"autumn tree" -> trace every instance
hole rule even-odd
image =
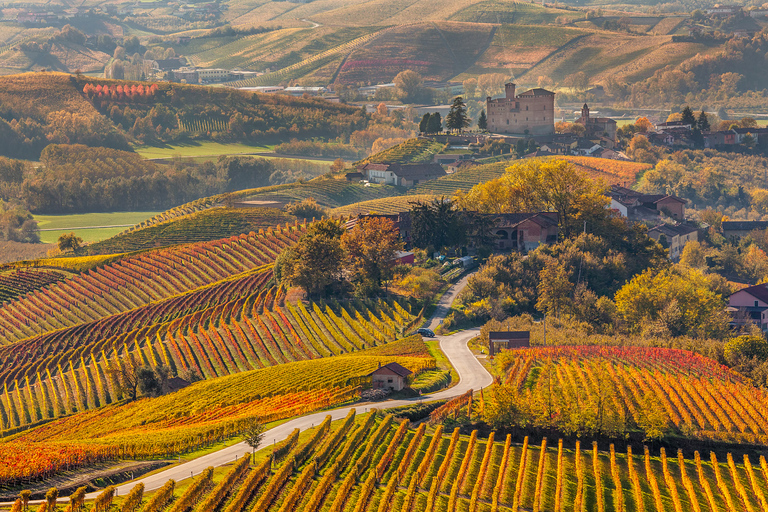
[[[725,310],[725,301],[708,276],[697,270],[681,267],[670,267],[659,270],[650,269],[636,276],[616,293],[615,298],[618,313],[631,331],[639,332],[656,324],[658,331],[674,336],[685,335],[702,338],[716,338],[724,336],[728,331],[728,320]]]
[[[142,366],[130,353],[124,355],[116,361],[110,361],[107,366],[106,373],[115,377],[118,381],[122,389],[122,393],[128,393],[130,399],[135,400],[138,394],[138,390],[140,382],[140,377],[139,372]]]
[[[265,427],[256,417],[252,417],[247,420],[242,433],[243,439],[247,445],[251,447],[253,452],[258,448],[264,437],[265,433]]]
[[[341,246],[345,254],[345,267],[359,295],[369,296],[379,292],[383,282],[391,278],[391,271],[395,263],[396,251],[402,250],[403,246],[399,233],[392,220],[381,217],[361,217],[354,228],[344,233],[341,237]]]
[[[311,225],[306,232],[293,247],[281,253],[275,264],[275,277],[288,285],[302,287],[309,296],[316,296],[325,295],[333,285],[340,282],[342,273],[343,251],[340,240],[344,230],[339,222],[331,219],[325,219]]]
[[[82,238],[75,235],[73,232],[66,234],[62,234],[59,238],[57,244],[60,251],[65,252],[71,251],[75,252],[82,246],[83,240]]]
[[[574,285],[570,282],[569,275],[565,268],[556,259],[549,259],[540,273],[538,289],[539,295],[536,306],[539,311],[558,317],[564,312],[571,302]]]
[[[636,120],[634,124],[638,132],[643,133],[650,131],[653,127],[652,123],[645,117],[641,117]]]
[[[418,73],[412,70],[404,70],[396,75],[393,80],[399,97],[403,102],[415,101],[424,93],[423,77]]]
[[[508,168],[504,176],[473,187],[467,194],[457,197],[459,207],[486,213],[508,213],[550,211],[558,213],[558,219],[561,236],[570,237],[582,231],[584,222],[593,225],[604,222],[607,216],[606,209],[607,200],[600,185],[585,176],[570,162],[562,160],[533,160],[528,162],[516,164]]]

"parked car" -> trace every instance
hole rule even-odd
[[[431,330],[427,328],[419,328],[416,332],[416,333],[428,338],[436,338],[435,333]]]

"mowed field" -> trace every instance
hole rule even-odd
[[[250,154],[264,152],[270,152],[274,149],[274,145],[266,146],[254,146],[238,143],[230,143],[226,144],[210,141],[195,142],[197,143],[157,146],[138,146],[134,148],[135,152],[147,159],[170,159],[176,157],[188,158],[211,157],[217,157],[223,155],[235,155]]]
[[[159,212],[110,212],[106,213],[96,213],[61,215],[34,215],[35,220],[37,220],[39,229],[53,231],[40,231],[40,238],[43,243],[55,243],[62,234],[73,232],[87,242],[99,241],[113,236],[125,230],[126,226],[130,227],[154,216]]]

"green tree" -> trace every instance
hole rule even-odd
[[[69,233],[61,235],[58,240],[58,247],[62,252],[73,251],[77,251],[81,247],[83,242],[82,238],[75,235],[74,232]]]
[[[429,113],[425,113],[422,117],[422,118],[419,124],[419,132],[423,133],[427,133],[429,126],[430,115]]]
[[[242,436],[245,443],[252,448],[253,454],[257,448],[258,448],[264,437],[265,433],[265,429],[262,423],[256,417],[252,417],[247,420],[242,433]]]
[[[733,366],[740,363],[742,359],[751,359],[756,358],[763,361],[768,360],[768,342],[762,333],[756,333],[735,337],[725,343],[723,355],[728,363]]]
[[[478,129],[485,131],[488,129],[487,122],[487,117],[484,109],[482,109],[477,122]]]
[[[689,125],[692,127],[696,127],[697,125],[696,119],[692,110],[689,106],[685,106],[681,113],[681,120],[684,125]]]
[[[390,280],[397,250],[402,250],[403,246],[399,233],[394,224],[390,219],[378,217],[364,217],[359,219],[353,229],[346,232],[341,236],[341,246],[345,253],[345,267],[359,295],[368,296],[379,292],[383,281]]]
[[[158,396],[162,390],[160,382],[155,372],[149,367],[142,367],[137,370],[138,389],[144,396]]]
[[[426,132],[429,133],[438,133],[442,131],[442,120],[441,116],[439,112],[435,112],[430,115]]]
[[[444,198],[427,201],[418,201],[412,204],[411,214],[412,228],[412,242],[414,246],[422,248],[431,248],[439,251],[448,247],[456,247],[464,243],[466,239],[466,227],[453,202]]]
[[[285,256],[276,262],[276,273],[282,281],[292,286],[298,286],[304,289],[308,296],[326,294],[331,286],[340,282],[342,273],[343,251],[341,244],[341,239],[344,229],[338,221],[326,219],[313,224],[301,238],[295,246],[284,252]]]
[[[701,132],[708,132],[710,129],[710,123],[707,114],[702,110],[699,115],[696,125]]]
[[[470,120],[467,114],[467,108],[461,96],[454,99],[451,107],[446,117],[446,128],[460,133],[462,130],[470,125]]]

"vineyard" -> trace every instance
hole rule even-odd
[[[488,164],[484,164],[462,168],[451,174],[441,177],[437,179],[421,183],[409,191],[413,194],[428,194],[445,196],[449,197],[459,190],[468,191],[474,186],[503,176],[507,167],[512,164],[512,161],[504,161]]]
[[[80,411],[94,409],[129,397],[130,388],[122,376],[122,370],[136,365],[168,367],[173,374],[190,374],[209,379],[286,363],[346,354],[390,342],[412,327],[419,319],[394,300],[347,303],[287,303],[281,289],[262,289],[270,271],[258,271],[236,279],[107,319],[92,326],[61,331],[3,349],[0,379],[4,387],[0,401],[0,421],[6,433]]]
[[[165,396],[149,398],[76,414],[42,425],[0,445],[0,483],[11,484],[22,479],[50,474],[67,465],[74,466],[106,458],[147,458],[173,456],[240,434],[249,418],[257,417],[266,423],[303,414],[356,399],[366,375],[381,365],[395,361],[416,372],[434,368],[435,362],[420,339],[415,337],[354,354],[313,360],[297,361],[200,382]],[[33,465],[30,460],[41,461]]]
[[[411,139],[371,156],[354,165],[369,163],[397,163],[401,164],[412,163],[431,162],[434,155],[438,153],[443,149],[443,145],[430,139],[424,139],[417,138]]]
[[[179,206],[157,215],[127,230],[119,236],[162,223],[175,220],[183,216],[202,211],[219,206],[226,200],[266,200],[286,203],[299,202],[308,198],[313,198],[322,206],[328,208],[334,208],[358,202],[395,196],[397,192],[394,187],[383,185],[365,187],[361,184],[325,176],[321,176],[305,182],[301,182],[244,190],[228,194],[222,194],[201,199]]]
[[[97,320],[195,289],[272,262],[284,248],[296,242],[307,225],[294,225],[258,234],[254,233],[170,249],[141,253],[81,274],[71,279],[50,285],[5,304],[0,310],[0,334],[5,344],[41,334]]]
[[[562,160],[566,160],[574,164],[592,179],[604,181],[608,185],[616,183],[624,183],[626,187],[632,184],[636,181],[638,175],[653,167],[649,164],[589,157],[569,156],[559,156],[555,159]]]
[[[280,210],[272,208],[215,208],[185,215],[164,223],[152,225],[143,229],[127,231],[109,239],[88,245],[86,249],[89,254],[106,254],[135,251],[186,243],[209,241],[259,230],[295,221],[295,218]]]
[[[372,413],[356,418],[353,413],[330,428],[326,420],[302,443],[296,435],[275,450],[274,461],[270,456],[248,469],[248,462],[235,463],[220,477],[216,486],[210,484],[192,503],[193,510],[206,510],[196,503],[218,502],[220,511],[348,511],[352,512],[479,511],[642,511],[646,510],[705,511],[765,511],[768,488],[768,464],[763,456],[703,455],[696,451],[690,459],[680,450],[675,454],[644,449],[620,451],[611,446],[601,452],[597,443],[577,443],[567,448],[563,441],[534,443],[526,437],[521,446],[493,433],[483,440],[475,429],[469,436],[461,435],[458,428],[448,435],[440,424],[430,432],[424,423],[411,430],[407,420],[398,425],[391,417]],[[180,503],[188,503],[189,496],[179,493],[175,499]],[[204,472],[193,485],[211,477]]]
[[[587,346],[560,346],[502,352],[495,363],[505,375],[505,387],[514,391],[529,408],[527,412],[534,422],[544,425],[550,424],[565,430],[579,430],[581,422],[588,423],[595,419],[588,416],[600,404],[603,431],[619,433],[632,430],[632,424],[657,429],[685,437],[711,441],[767,445],[768,441],[768,394],[754,386],[740,375],[714,361],[687,351],[658,348],[638,348]],[[648,425],[649,418],[653,418],[656,425]],[[580,416],[572,411],[587,411]]]
[[[0,301],[5,302],[53,283],[66,279],[71,274],[58,270],[31,270],[22,269],[18,270],[13,270],[0,274]]]
[[[409,211],[412,207],[411,203],[420,201],[427,202],[438,198],[438,196],[427,194],[415,195],[398,196],[387,198],[377,199],[355,203],[330,210],[328,214],[335,217],[353,217],[362,214],[378,213],[379,214],[396,214],[402,212]]]
[[[178,117],[178,122],[181,129],[186,132],[199,133],[228,132],[229,126],[229,118],[225,117],[195,116],[188,116],[189,118]]]

